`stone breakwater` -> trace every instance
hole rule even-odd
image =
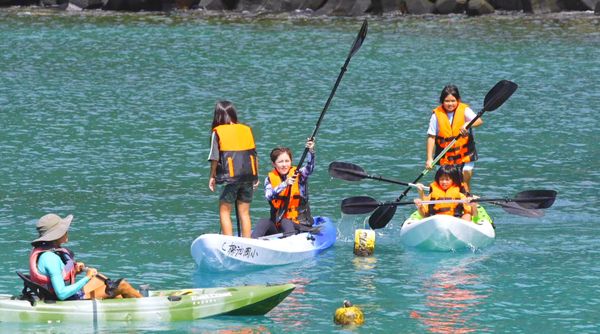
[[[595,15],[600,15],[600,0],[0,0],[0,7],[19,6],[35,6],[55,8],[69,10],[81,10],[100,9],[110,11],[169,11],[174,9],[204,11],[214,14],[258,14],[263,15],[288,13],[293,15],[328,16],[345,16],[382,15],[465,14],[471,16],[491,14],[497,11],[542,14],[554,13],[566,11],[594,11]]]

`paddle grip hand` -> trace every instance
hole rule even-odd
[[[468,135],[469,133],[469,129],[467,127],[468,123],[467,123],[463,125],[460,130],[460,134],[464,136]]]
[[[295,182],[298,174],[296,173],[294,173],[294,174],[287,178],[285,182],[286,186],[292,186]]]
[[[97,274],[98,275],[97,269],[88,267],[82,267],[82,271],[86,271],[86,276],[90,279],[94,278]]]
[[[307,140],[305,146],[311,153],[314,153],[315,141],[315,139],[313,138],[307,138]]]
[[[414,183],[416,190],[417,188],[420,197],[423,198],[424,194],[424,191],[428,191],[429,192],[431,191],[430,187],[426,186],[421,183],[416,183],[415,185]]]
[[[427,170],[431,169],[433,166],[433,159],[429,158],[426,161],[425,166]]]

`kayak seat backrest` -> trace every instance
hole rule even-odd
[[[56,296],[45,287],[34,282],[30,278],[30,276],[17,271],[17,275],[22,279],[24,283],[24,287],[22,291],[22,299],[29,300],[33,305],[36,301],[41,300],[55,300]]]

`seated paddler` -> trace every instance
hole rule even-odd
[[[143,297],[140,293],[124,280],[113,281],[98,273],[96,269],[86,267],[84,263],[75,261],[74,253],[62,245],[70,241],[68,232],[73,216],[69,215],[63,218],[55,214],[46,214],[38,220],[36,226],[39,236],[31,242],[33,248],[29,258],[30,280],[46,288],[59,300],[97,299],[112,298],[136,298]],[[86,275],[78,275],[84,272]]]
[[[286,147],[278,147],[272,150],[270,154],[273,168],[269,173],[264,182],[265,196],[270,205],[270,218],[264,218],[259,220],[252,233],[252,239],[273,234],[282,233],[285,237],[300,232],[310,230],[314,222],[310,213],[308,193],[308,177],[313,173],[315,164],[315,141],[309,138],[304,146],[308,149],[306,165],[297,170],[297,166],[292,166],[292,151]]]
[[[467,197],[460,172],[455,165],[443,165],[438,168],[435,177],[435,181],[430,184],[430,193],[427,197],[424,193],[425,186],[420,183],[417,184],[419,193],[419,198],[415,199],[414,202],[421,216],[425,217],[438,214],[450,215],[470,221],[477,215],[477,202],[471,202],[472,197]],[[448,202],[442,202],[445,200],[459,200],[464,203]],[[423,201],[439,201],[441,202],[429,204],[423,204]]]

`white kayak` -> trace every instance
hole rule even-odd
[[[451,251],[466,248],[476,249],[485,247],[493,243],[495,236],[495,231],[492,220],[483,207],[479,205],[478,210],[478,216],[472,221],[468,221],[455,217],[447,215],[436,215],[424,218],[416,211],[405,221],[401,228],[400,235],[400,240],[404,246],[426,250]]]
[[[280,234],[257,239],[245,238],[216,234],[204,234],[195,239],[191,246],[191,254],[197,264],[218,270],[235,270],[247,267],[283,265],[312,258],[335,243],[337,231],[331,220],[325,217],[314,217],[314,227],[320,227],[319,232],[305,232],[283,238]]]

